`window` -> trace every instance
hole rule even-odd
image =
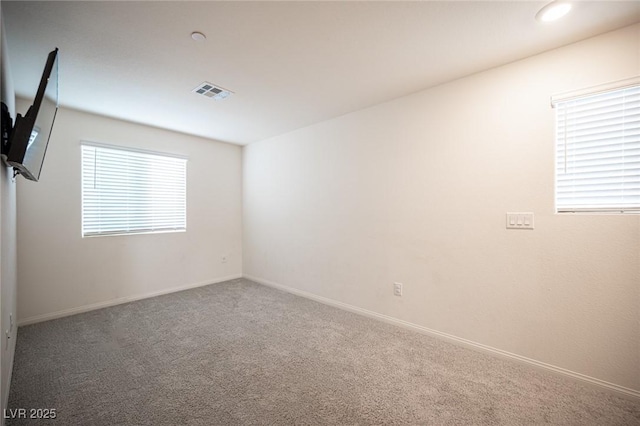
[[[640,213],[640,85],[636,84],[610,90],[601,90],[595,93],[552,100],[556,111],[556,212],[599,212]]]
[[[186,231],[186,158],[164,154],[140,151],[82,142],[82,235],[88,236],[177,231]]]

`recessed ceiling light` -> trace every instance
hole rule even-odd
[[[572,4],[566,1],[553,1],[542,8],[536,15],[536,19],[540,22],[545,23],[554,21],[566,15],[572,8]]]
[[[191,34],[191,38],[196,41],[204,41],[206,38],[205,34],[204,34],[200,32],[192,32]]]

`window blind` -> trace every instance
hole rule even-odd
[[[186,229],[186,159],[165,155],[82,143],[82,236],[88,236],[156,232],[178,231]]]
[[[558,212],[613,212],[640,213],[640,85],[627,87],[555,102],[556,114],[556,208]]]

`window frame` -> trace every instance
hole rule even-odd
[[[554,187],[554,210],[555,214],[602,215],[635,215],[640,214],[640,203],[627,207],[615,207],[611,205],[599,207],[563,207],[558,205],[558,191],[559,187],[558,163],[559,159],[558,150],[561,143],[566,145],[566,141],[560,141],[558,137],[558,129],[559,125],[558,114],[558,105],[562,103],[583,99],[588,97],[601,95],[611,92],[632,88],[640,88],[640,76],[627,79],[589,87],[582,89],[556,94],[551,97],[551,107],[555,109],[554,120],[554,179],[553,183]]]
[[[80,143],[80,177],[81,195],[80,199],[81,209],[81,225],[80,230],[82,238],[107,237],[114,236],[154,234],[175,233],[186,232],[187,228],[187,206],[188,202],[187,198],[188,178],[188,157],[185,155],[144,149],[107,143],[103,143],[81,140]],[[183,220],[184,226],[173,229],[166,228],[131,230],[121,229],[116,231],[102,232],[85,232],[85,187],[84,180],[85,178],[84,147],[110,150],[122,153],[143,154],[141,155],[161,157],[166,160],[167,159],[183,160],[184,164],[184,177],[183,181],[184,205],[184,209]]]

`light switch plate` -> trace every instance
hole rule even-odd
[[[531,230],[534,229],[534,213],[530,212],[508,212],[506,215],[506,229],[527,229]]]

